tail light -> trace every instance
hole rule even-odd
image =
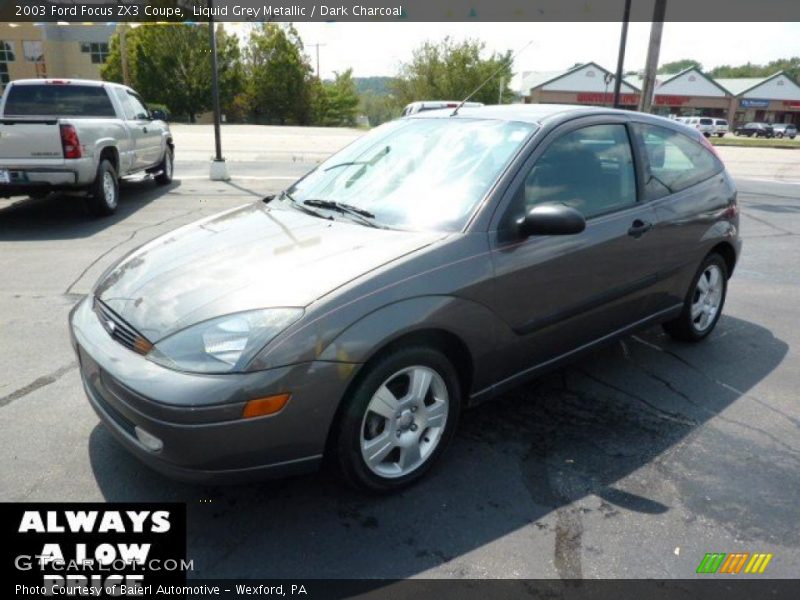
[[[60,124],[60,131],[64,158],[69,159],[76,159],[81,158],[82,155],[80,143],[75,126],[68,124]]]

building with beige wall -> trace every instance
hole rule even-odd
[[[100,68],[108,54],[110,37],[115,29],[113,25],[103,24],[80,24],[60,25],[53,23],[4,23],[0,24],[0,91],[10,81],[15,79],[48,77],[55,78],[69,78],[100,79]]]

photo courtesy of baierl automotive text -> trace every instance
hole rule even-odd
[[[316,600],[594,598],[794,600],[800,596],[800,405],[795,391],[800,387],[800,4],[774,0],[541,0],[366,0],[353,5],[247,0],[0,0],[0,445],[0,502],[5,590],[15,597],[296,597]]]

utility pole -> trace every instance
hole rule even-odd
[[[620,98],[620,94],[623,71],[623,67],[625,55],[629,20],[630,16],[631,0],[626,0],[625,2],[620,42],[614,85],[613,98],[613,108],[621,108]]]
[[[215,154],[210,166],[210,179],[217,181],[226,181],[230,179],[225,160],[222,156],[221,137],[221,114],[219,94],[218,67],[216,36],[216,30],[213,16],[209,16],[209,22],[212,77],[212,91],[214,118]],[[207,0],[208,11],[213,14],[213,0]]]
[[[666,0],[656,0],[654,8],[653,21],[651,27],[650,38],[644,76],[642,94],[639,105],[639,111],[644,112],[650,112],[652,105],[654,95],[655,81],[658,64],[663,26],[666,9]]]
[[[319,50],[321,46],[325,46],[327,44],[319,43],[309,44],[309,46],[315,47],[316,55],[316,70],[317,78],[321,81],[320,72],[320,52]]]
[[[502,99],[503,93],[505,86],[505,78],[501,77],[499,79],[498,100],[498,104],[503,104],[503,100]]]
[[[121,23],[119,27],[119,40],[121,63],[123,82],[126,86],[130,86],[128,58],[126,38],[127,28],[127,23]]]

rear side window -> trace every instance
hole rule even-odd
[[[624,125],[608,124],[588,126],[568,133],[553,142],[538,159],[526,178],[523,195],[526,210],[537,204],[549,202],[562,203],[577,209],[587,218],[614,211],[636,203],[636,183],[632,155],[628,135]]]
[[[700,124],[705,125],[712,125],[713,123],[712,119],[708,118],[702,118],[704,119],[700,119]]]
[[[668,128],[650,125],[636,124],[636,131],[644,150],[645,166],[645,196],[650,200],[683,190],[715,175],[724,169],[721,162],[708,150],[688,136]]]
[[[55,116],[78,117],[116,117],[115,112],[105,89],[98,86],[85,86],[65,84],[38,84],[36,85],[13,85],[8,95],[4,110],[5,116]]]

